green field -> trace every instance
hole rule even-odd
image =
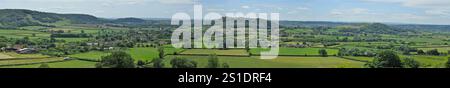
[[[126,50],[126,52],[130,54],[136,61],[139,60],[149,60],[149,61],[153,59],[154,58],[158,57],[159,53],[156,48],[131,48]],[[110,54],[109,52],[95,51],[91,51],[91,52],[75,54],[73,55],[68,55],[71,57],[81,58],[85,59],[100,60],[102,56],[106,56]],[[175,52],[179,52],[183,49],[168,48],[164,48],[165,54],[173,54]]]
[[[59,62],[51,63],[46,63],[48,64],[50,68],[95,68],[95,66],[96,62],[83,61],[77,60],[72,60],[70,61]],[[14,66],[0,67],[1,68],[37,68],[42,64],[33,64],[31,65],[26,65]]]
[[[405,56],[402,55],[399,57],[404,58],[408,58],[406,57],[412,58],[416,60],[421,63],[422,67],[433,68],[440,68],[444,67],[444,64],[447,60],[447,56],[427,56],[421,55]]]
[[[28,59],[12,60],[4,60],[0,61],[0,65],[6,65],[21,64],[26,64],[37,63],[48,62],[57,61],[61,61],[64,59],[62,58],[40,58],[38,59]]]
[[[48,33],[33,31],[25,30],[21,30],[5,29],[0,29],[0,36],[4,36],[8,38],[22,38],[26,37],[35,38],[49,38],[50,34]],[[32,35],[35,34],[35,36]]]
[[[360,68],[362,67],[364,63],[356,61],[348,60],[336,57],[291,57],[279,56],[279,57],[275,59],[267,60],[259,59],[259,57],[235,57],[223,56],[219,56],[219,62],[222,63],[227,63],[229,64],[231,68]],[[165,59],[165,63],[166,67],[170,67],[170,60],[174,57],[178,57],[187,58],[195,61],[199,63],[198,64],[197,67],[202,68],[206,67],[208,60],[208,56],[169,56]]]
[[[82,53],[71,55],[68,56],[73,57],[87,59],[100,60],[102,56],[106,56],[110,54],[106,52],[96,51],[90,51],[92,52]]]
[[[209,49],[188,49],[183,52],[180,54],[191,55],[208,55],[212,54],[221,55],[229,55],[244,56],[248,56],[249,54],[243,49],[233,49],[225,50]]]
[[[279,53],[279,55],[319,55],[319,50],[322,48],[280,48]],[[261,53],[259,52],[265,51],[269,51],[269,49],[255,48],[257,49],[251,49],[250,52],[254,55],[258,55]],[[334,49],[326,49],[328,55],[333,55],[337,54],[338,50]]]
[[[373,57],[369,57],[355,56],[344,56],[345,58],[349,58],[357,60],[366,61],[371,61],[375,58]]]
[[[448,53],[449,50],[450,52],[450,47],[441,47],[437,48],[417,48],[420,50],[424,50],[425,52],[430,50],[437,49],[439,53],[440,52],[443,53]]]
[[[87,38],[55,38],[59,40],[64,40],[66,42],[77,42],[86,41],[89,39]]]
[[[46,58],[50,57],[45,55],[39,54],[18,54],[14,52],[8,52],[4,53],[0,53],[0,59],[11,58],[9,59],[14,58]]]

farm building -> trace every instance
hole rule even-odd
[[[23,49],[19,49],[15,52],[17,53],[22,54],[28,54],[37,53],[37,50],[33,48],[24,48]]]

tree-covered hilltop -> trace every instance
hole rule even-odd
[[[105,21],[102,19],[98,18],[94,16],[82,14],[63,14],[51,13],[35,11],[22,9],[1,9],[0,12],[0,28],[13,28],[25,26],[54,26],[58,24],[67,23],[65,24],[74,23],[84,24],[95,23],[99,23]]]

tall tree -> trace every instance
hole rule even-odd
[[[319,52],[320,55],[324,57],[327,57],[328,55],[326,49],[320,49]]]
[[[164,52],[164,47],[163,46],[159,46],[158,49],[159,54],[159,58],[164,58],[165,53]]]
[[[134,60],[129,54],[121,51],[116,51],[114,52],[110,55],[102,57],[99,65],[101,65],[101,67],[112,68],[133,68],[135,67]]]
[[[417,61],[411,58],[405,58],[403,61],[404,67],[409,68],[419,68],[420,66],[420,62]]]
[[[189,59],[184,58],[180,58],[174,57],[175,58],[171,60],[170,63],[172,66],[172,68],[196,68],[197,66],[197,62],[193,61]]]
[[[163,64],[164,59],[160,58],[154,58],[152,62],[153,64],[153,68],[164,68],[164,62]]]
[[[378,54],[373,61],[367,63],[364,65],[370,68],[401,68],[403,67],[400,59],[399,58],[399,57],[395,52],[390,50],[385,50],[387,51],[383,51]]]
[[[450,68],[450,57],[448,57],[448,59],[445,65],[446,68]]]
[[[219,64],[219,60],[216,54],[212,54],[209,56],[207,68],[219,68],[220,67]]]

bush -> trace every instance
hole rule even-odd
[[[445,65],[446,68],[450,68],[450,57],[448,57],[448,59]]]
[[[172,66],[172,68],[196,68],[197,66],[197,62],[187,59],[183,58],[178,58],[176,57],[170,61],[170,63]]]
[[[365,64],[365,66],[369,67],[370,68],[402,68],[403,66],[400,59],[399,60],[399,56],[393,51],[388,50],[384,51],[383,51],[376,56],[374,60]]]
[[[403,63],[404,65],[404,67],[409,68],[419,68],[420,66],[420,62],[417,61],[411,58],[405,58]]]
[[[44,63],[42,64],[37,68],[50,68],[50,66],[48,64]]]
[[[115,68],[133,68],[135,67],[134,60],[129,54],[121,51],[117,51],[115,52],[114,52],[110,55],[102,57],[100,62],[100,66],[102,67]]]

